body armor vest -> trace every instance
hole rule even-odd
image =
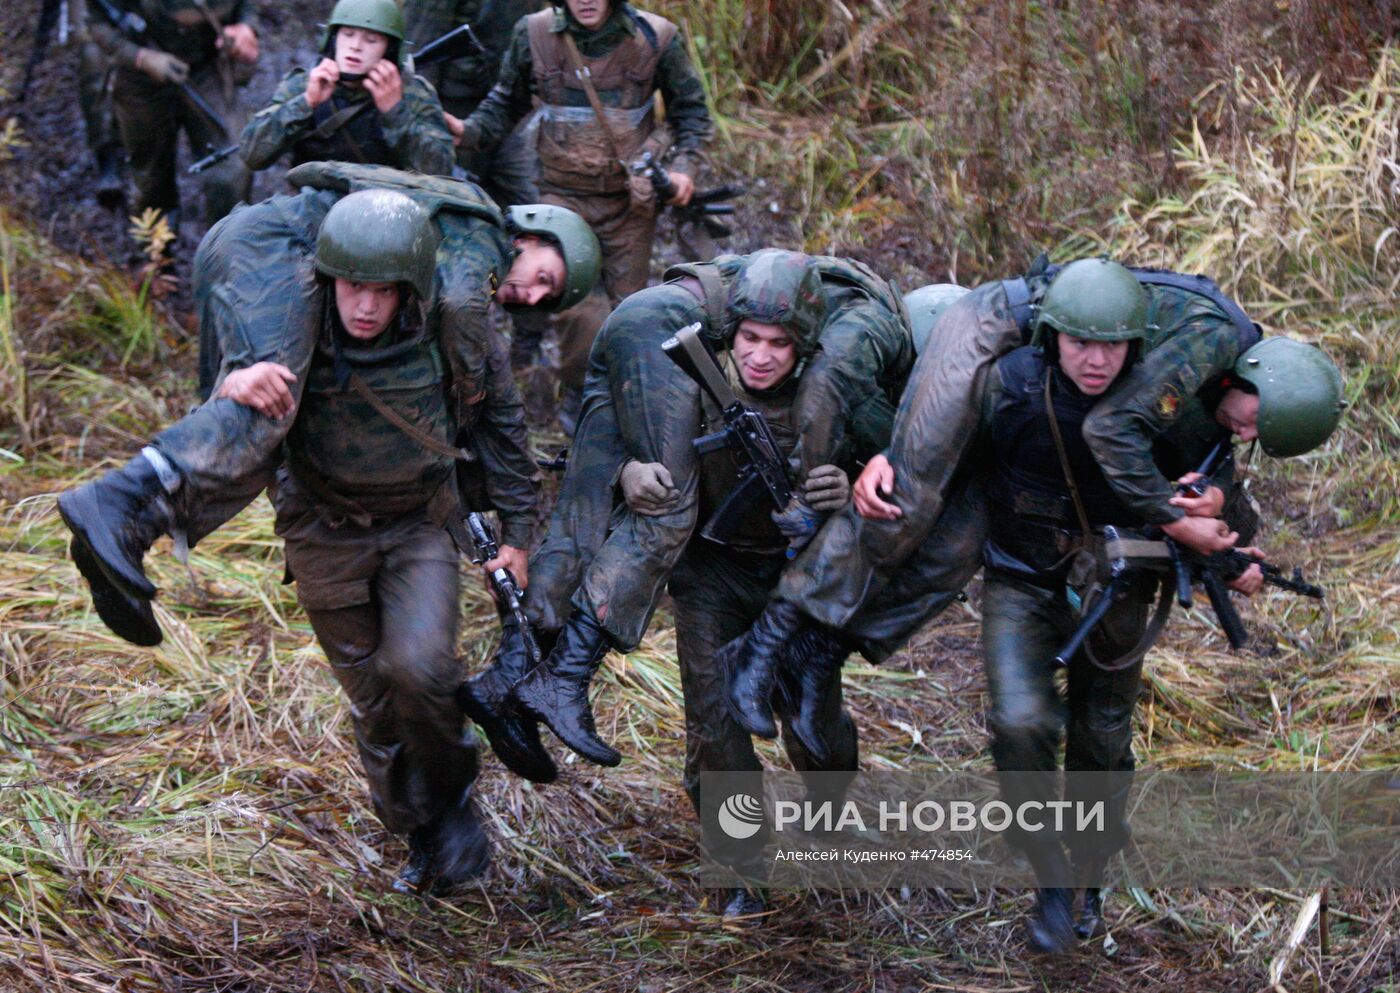
[[[339,382],[335,349],[328,334],[323,333],[311,365],[298,414],[287,439],[288,464],[295,476],[316,499],[340,508],[380,515],[404,514],[425,507],[450,477],[454,461],[415,443],[360,396]],[[451,441],[451,418],[445,395],[444,365],[437,343],[424,332],[412,338],[378,348],[342,346],[340,359],[385,403],[399,415],[446,444]]]
[[[580,58],[604,108],[604,115],[619,146],[616,154],[578,78],[564,40],[565,33],[552,30],[556,15],[551,9],[529,15],[527,19],[535,94],[543,103],[538,142],[542,183],[571,192],[612,195],[627,190],[630,176],[618,158],[630,163],[645,150],[660,151],[660,143],[649,143],[655,129],[655,76],[660,57],[677,33],[676,25],[651,13],[639,13],[642,24],[613,50],[595,59],[580,53]]]
[[[1083,422],[1099,398],[1082,395],[1060,371],[1048,367],[1042,353],[1026,345],[1007,354],[998,365],[1002,391],[991,417],[990,434],[995,463],[989,492],[993,505],[987,549],[987,565],[1031,578],[1053,579],[1080,536],[1080,526],[1047,415],[1044,394],[1045,376],[1053,376],[1051,397],[1068,462],[1091,525],[1131,524],[1136,518],[1111,488],[1083,437]]]

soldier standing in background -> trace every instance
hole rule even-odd
[[[166,213],[172,230],[178,232],[181,211],[175,171],[180,131],[185,133],[195,154],[203,155],[237,134],[245,118],[238,91],[250,78],[259,54],[259,40],[252,23],[252,0],[113,0],[114,6],[145,21],[147,39],[141,45],[125,35],[89,4],[88,30],[92,39],[117,67],[112,99],[138,190],[136,212],[153,207]],[[232,158],[202,174],[206,225],[214,224],[250,193],[251,176],[240,159]],[[221,115],[230,135],[221,135],[211,120],[185,100],[178,86],[186,82]]]
[[[322,59],[313,69],[295,68],[285,77],[269,105],[254,115],[242,132],[239,154],[251,170],[265,169],[290,150],[293,166],[309,161],[347,161],[381,165],[428,174],[451,175],[452,147],[441,104],[425,79],[407,71],[404,16],[395,0],[339,0],[332,12],[321,45]]]
[[[539,99],[543,105],[539,136],[541,200],[578,211],[595,231],[603,247],[602,285],[580,306],[556,319],[560,342],[561,425],[571,434],[580,408],[589,348],[608,314],[622,299],[646,286],[658,206],[650,181],[631,173],[629,165],[647,151],[660,155],[666,143],[656,126],[655,94],[663,96],[672,145],[669,178],[678,190],[672,202],[685,205],[693,194],[697,157],[712,128],[703,88],[676,26],[666,19],[606,0],[568,0],[564,6],[532,14],[517,23],[498,80],[482,104],[463,122],[460,149],[469,154],[496,148]]]

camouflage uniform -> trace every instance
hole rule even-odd
[[[181,207],[176,179],[178,135],[183,130],[196,157],[209,153],[238,135],[247,116],[237,92],[251,74],[251,68],[224,58],[216,47],[218,35],[209,20],[210,15],[222,26],[252,22],[252,0],[214,0],[201,6],[189,0],[119,0],[119,7],[139,14],[146,21],[151,44],[189,64],[189,83],[219,113],[230,132],[226,136],[216,131],[210,122],[182,98],[176,85],[157,83],[135,66],[138,46],[126,38],[101,17],[90,11],[89,34],[117,67],[112,99],[138,189],[137,212],[153,207],[169,213]],[[236,156],[201,174],[201,185],[205,200],[205,223],[211,225],[228,213],[237,202],[249,199],[252,176]]]
[[[832,516],[816,539],[785,574],[776,596],[825,627],[839,631],[873,662],[887,658],[952,601],[978,568],[986,523],[985,496],[967,462],[992,362],[1024,341],[1022,329],[1002,281],[982,286],[954,303],[937,324],[902,396],[887,456],[897,473],[891,501],[904,513],[894,521],[867,520],[850,508]],[[1151,350],[1085,420],[1084,432],[1099,465],[1126,505],[1146,523],[1163,524],[1181,517],[1181,510],[1168,504],[1173,488],[1153,462],[1153,441],[1162,430],[1191,412],[1200,420],[1200,389],[1226,372],[1249,343],[1218,306],[1194,292],[1162,286],[1147,286],[1153,330],[1144,346]]]
[[[502,544],[527,547],[537,507],[537,470],[530,455],[521,400],[510,373],[506,342],[490,325],[488,312],[494,288],[508,269],[513,250],[494,209],[467,183],[409,175],[378,167],[335,164],[303,167],[291,177],[307,190],[240,209],[209,232],[196,255],[194,290],[202,333],[216,333],[223,359],[217,378],[260,361],[281,362],[299,377],[290,387],[299,402],[324,307],[311,265],[317,231],[328,209],[351,188],[400,188],[433,214],[440,235],[437,298],[427,319],[452,374],[453,414],[461,437],[478,454],[485,500],[500,513]],[[228,399],[212,399],[157,436],[152,445],[178,470],[184,482],[175,502],[192,543],[232,517],[268,484],[289,426]]]
[[[712,129],[702,86],[675,26],[661,17],[637,12],[627,3],[618,3],[600,28],[587,32],[563,8],[531,14],[517,24],[496,85],[467,120],[461,149],[468,153],[494,148],[530,109],[533,97],[545,104],[539,134],[541,200],[574,209],[591,225],[603,246],[604,262],[601,285],[590,298],[556,319],[561,343],[560,381],[566,391],[579,391],[586,373],[588,351],[610,309],[647,284],[657,205],[644,180],[626,174],[614,155],[565,52],[564,35],[573,38],[629,161],[648,149],[659,152],[663,145],[654,131],[654,95],[661,93],[675,144],[671,168],[694,176],[700,147]]]
[[[310,161],[342,161],[375,164],[427,174],[450,175],[453,161],[451,138],[443,118],[443,109],[431,87],[420,75],[405,78],[402,100],[387,113],[378,112],[368,91],[362,87],[337,84],[330,99],[312,109],[305,98],[308,70],[296,67],[283,80],[268,105],[252,117],[241,134],[239,154],[251,170],[266,169],[289,150],[293,166]],[[361,103],[371,104],[324,138],[317,132],[333,115]]]
[[[662,340],[697,320],[715,342],[725,333],[728,290],[752,257],[730,255],[709,263],[678,266],[667,272],[668,283],[629,296],[609,318],[592,351],[583,411],[559,498],[540,547],[531,560],[531,620],[547,631],[561,627],[571,605],[595,618],[619,649],[630,652],[642,639],[663,585],[691,534],[697,518],[696,462],[690,442],[698,434],[699,388],[659,350]],[[820,332],[821,348],[799,376],[794,417],[801,437],[796,454],[802,475],[817,465],[850,462],[853,451],[876,452],[889,437],[895,405],[914,354],[897,296],[867,268],[843,259],[817,257],[814,261],[822,275],[827,315]],[[674,511],[658,518],[614,510],[614,484],[623,461],[664,463],[681,495]]]

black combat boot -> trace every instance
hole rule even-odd
[[[606,634],[596,621],[582,611],[575,610],[560,634],[557,642],[548,659],[515,684],[511,694],[525,713],[545,722],[557,736],[574,751],[595,764],[611,767],[619,765],[622,755],[598,737],[588,698],[589,683],[611,646]]]
[[[429,867],[431,875],[430,892],[436,895],[446,895],[460,885],[480,877],[490,865],[491,855],[490,841],[481,823],[474,797],[474,787],[470,786],[463,790],[457,802],[437,820]]]
[[[1066,888],[1038,888],[1036,905],[1026,923],[1028,946],[1035,952],[1052,955],[1064,953],[1074,947],[1076,938],[1071,909],[1073,890]]]
[[[96,190],[96,198],[99,205],[109,210],[123,209],[126,199],[124,168],[124,157],[121,146],[115,143],[110,143],[102,146],[96,153],[98,176]]]
[[[395,878],[391,888],[398,892],[408,894],[419,894],[430,880],[432,853],[432,828],[422,828],[410,833],[408,841],[409,851],[408,859]]]
[[[1084,889],[1082,909],[1074,925],[1075,934],[1082,940],[1089,940],[1104,930],[1102,892],[1097,886]]]
[[[725,645],[716,655],[716,660],[726,675],[726,693],[729,710],[737,722],[752,734],[771,739],[777,737],[777,727],[773,717],[771,700],[777,676],[779,656],[787,643],[793,640],[804,626],[804,617],[794,605],[774,599],[766,607],[749,632]]]
[[[526,674],[533,661],[520,625],[512,619],[504,623],[502,639],[490,666],[458,687],[457,696],[459,706],[486,734],[493,750],[507,768],[532,782],[549,783],[557,779],[558,771],[552,758],[542,744],[537,721],[521,713],[510,693],[511,687]]]
[[[98,569],[119,590],[128,596],[149,600],[156,594],[156,588],[145,575],[142,564],[144,554],[159,536],[169,532],[174,522],[173,510],[154,468],[144,456],[138,456],[121,469],[107,474],[100,479],[64,493],[58,499],[59,513],[77,541],[85,545]]]
[[[150,600],[129,595],[114,584],[102,570],[91,550],[81,539],[74,537],[70,543],[70,553],[80,573],[89,585],[95,610],[105,625],[125,640],[142,647],[152,647],[162,642],[162,632],[154,616]]]
[[[793,641],[780,653],[774,708],[785,717],[788,731],[796,737],[816,765],[824,767],[830,761],[831,751],[823,724],[822,708],[834,681],[840,682],[842,666],[850,651],[837,638],[815,624],[808,623],[802,625]]]

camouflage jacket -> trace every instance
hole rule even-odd
[[[223,26],[241,22],[257,29],[253,0],[211,0],[203,4],[188,0],[114,0],[114,5],[124,11],[139,15],[147,25],[146,46],[161,49],[183,60],[195,71],[213,63],[218,53],[216,33],[210,17]],[[87,29],[91,38],[120,66],[134,68],[139,46],[121,33],[96,9],[89,11]]]
[[[1184,511],[1169,504],[1175,487],[1154,462],[1154,444],[1167,432],[1208,430],[1221,377],[1230,371],[1248,344],[1226,314],[1209,299],[1189,291],[1160,286],[1148,286],[1150,331],[1145,355],[1123,380],[1115,385],[1084,423],[1084,435],[1104,472],[1121,497],[1146,523],[1161,525],[1180,519]]]
[[[673,139],[671,168],[693,176],[698,169],[700,150],[713,129],[700,79],[687,53],[683,37],[678,32],[661,54],[653,81],[654,89],[662,94]],[[480,106],[468,117],[462,146],[463,150],[493,149],[532,108],[535,72],[526,18],[516,24],[496,83]],[[602,57],[639,32],[649,30],[630,4],[619,2],[604,25],[593,31],[584,30],[562,7],[556,9],[553,31],[567,31],[573,36],[582,56],[588,60]],[[583,90],[571,90],[578,108],[590,107]],[[598,97],[606,108],[617,95],[601,90]]]
[[[375,164],[432,175],[450,175],[454,160],[451,136],[446,127],[441,104],[429,83],[417,75],[405,81],[402,100],[387,113],[378,112],[367,89],[337,84],[330,99],[313,109],[305,97],[309,71],[296,67],[282,80],[270,103],[251,118],[241,134],[239,154],[252,170],[265,169],[290,150],[294,165],[309,161],[342,161]],[[319,131],[332,125],[332,116],[363,103],[371,104],[323,136]]]
[[[407,0],[404,5],[408,39],[417,50],[463,24],[470,24],[477,38],[487,50],[484,54],[475,50],[460,58],[428,68],[423,74],[435,87],[445,109],[459,118],[468,116],[485,97],[498,76],[502,59],[517,21],[539,7],[533,0]]]

